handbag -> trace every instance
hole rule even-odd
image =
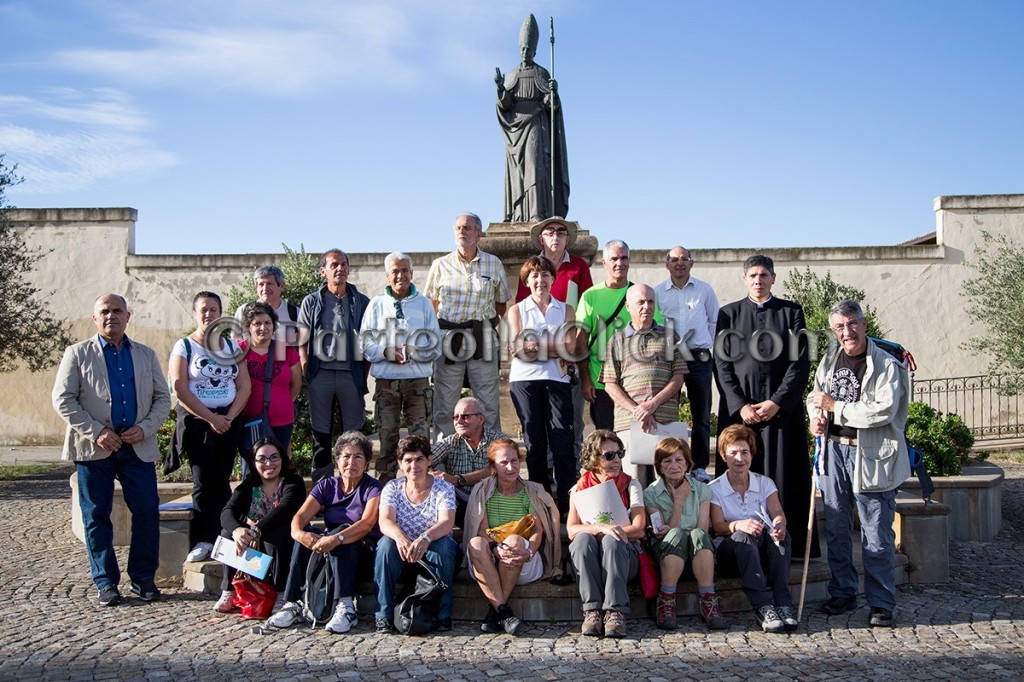
[[[264,619],[270,616],[277,596],[276,589],[269,583],[239,571],[231,582],[235,594],[233,605],[241,610],[241,618],[246,619]]]
[[[488,528],[486,532],[489,538],[493,541],[501,543],[511,535],[518,535],[527,539],[532,535],[535,526],[535,522],[533,514],[526,514],[521,518],[492,528]]]
[[[645,599],[652,599],[657,595],[660,587],[660,581],[657,566],[653,556],[644,549],[640,553],[638,558],[639,562],[639,574],[641,591]]]
[[[429,563],[422,559],[415,564],[415,579],[411,581],[403,591],[403,596],[394,608],[394,624],[397,632],[408,635],[422,635],[431,631],[437,626],[440,597],[448,590],[448,585],[438,578]]]

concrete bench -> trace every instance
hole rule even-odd
[[[910,583],[944,583],[949,581],[949,515],[951,510],[949,505],[937,502],[926,503],[919,497],[914,497],[909,493],[898,493],[894,526],[897,547],[908,559],[907,571]]]

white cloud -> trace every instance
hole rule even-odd
[[[0,146],[19,166],[19,170],[28,180],[18,191],[25,194],[45,194],[83,189],[102,181],[134,179],[178,163],[174,155],[159,149],[141,133],[149,127],[148,119],[124,93],[107,88],[86,92],[64,88],[47,91],[42,97],[0,96]]]
[[[321,88],[371,83],[383,87],[404,87],[423,79],[430,83],[437,78],[479,79],[482,67],[502,56],[514,55],[518,28],[524,14],[523,6],[515,3],[469,3],[462,0],[435,0],[429,3],[406,0],[381,0],[366,4],[325,0],[284,3],[256,0],[236,0],[204,5],[201,13],[191,6],[140,3],[104,5],[110,13],[101,18],[108,29],[131,35],[140,46],[132,48],[68,48],[55,54],[51,65],[127,83],[205,90],[227,89],[246,92],[294,95],[314,92]]]

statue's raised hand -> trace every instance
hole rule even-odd
[[[498,90],[500,92],[504,91],[505,88],[504,83],[505,77],[501,72],[499,67],[496,67],[494,80]]]

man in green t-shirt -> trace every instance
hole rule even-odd
[[[628,279],[629,261],[629,246],[622,240],[611,240],[605,244],[602,254],[602,261],[607,274],[605,280],[589,289],[581,296],[576,318],[581,327],[578,342],[577,354],[584,358],[578,364],[584,398],[590,405],[590,415],[595,428],[614,430],[614,403],[605,391],[600,379],[605,357],[608,341],[614,333],[626,327],[630,320],[630,314],[625,305],[626,293],[630,283]],[[663,322],[659,311],[655,308],[655,322]]]

